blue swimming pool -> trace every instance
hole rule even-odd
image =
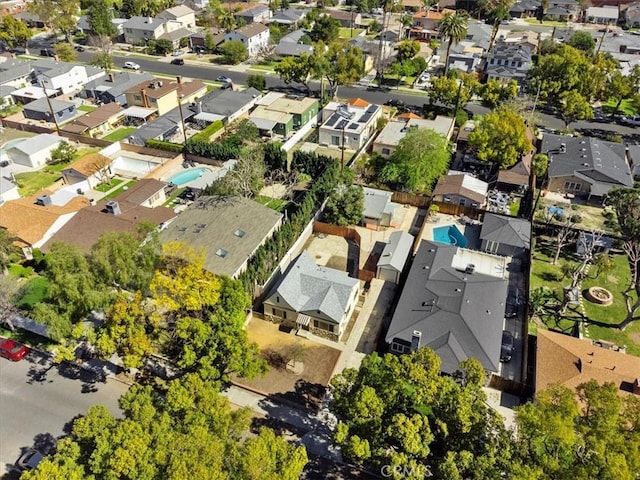
[[[437,227],[433,229],[434,241],[440,243],[452,245],[460,247],[466,247],[468,242],[466,238],[460,230],[454,225],[447,226]]]
[[[204,174],[208,169],[204,167],[189,169],[180,173],[176,174],[169,178],[169,182],[177,186],[180,186],[193,181],[204,175]]]

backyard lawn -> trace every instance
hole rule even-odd
[[[614,210],[609,208],[606,209],[599,206],[574,203],[570,204],[557,203],[542,196],[539,202],[540,207],[536,210],[535,219],[538,221],[547,221],[544,217],[543,209],[552,206],[556,206],[563,209],[563,215],[569,219],[573,216],[579,216],[580,222],[575,222],[576,226],[582,229],[595,230],[612,233],[616,233],[617,223],[616,215]],[[551,222],[558,224],[565,223],[554,218]]]
[[[123,182],[123,179],[113,178],[108,182],[106,182],[99,185],[94,189],[96,190],[105,193]]]
[[[50,186],[58,180],[62,176],[58,173],[50,173],[43,170],[41,171],[20,173],[15,175],[18,186],[18,190],[21,196],[30,196],[37,192]]]
[[[256,196],[255,201],[272,209],[279,212],[283,212],[288,202],[285,200],[276,198],[272,198],[267,196]]]
[[[116,130],[112,132],[101,139],[111,142],[117,142],[126,138],[136,131],[136,127],[121,127]]]
[[[98,107],[90,105],[81,105],[77,107],[78,109],[78,110],[86,112],[91,112],[97,109]]]
[[[344,28],[344,27],[339,29],[339,37],[342,38],[346,39],[350,39],[361,34],[364,30],[365,29],[357,28]]]
[[[622,293],[628,285],[630,278],[630,271],[626,255],[622,254],[611,254],[611,267],[606,270],[591,266],[588,275],[581,284],[582,306],[585,315],[591,320],[606,324],[617,324],[624,320],[626,313],[625,301]],[[552,264],[554,252],[553,239],[538,237],[533,259],[530,282],[530,292],[544,286],[551,290],[558,301],[562,299],[562,287],[570,285],[570,277],[563,278],[563,265],[577,265],[578,260],[573,254],[575,247],[569,246],[563,249],[557,265]],[[635,322],[624,331],[613,328],[588,324],[582,329],[582,333],[589,338],[611,342],[628,348],[628,353],[640,356],[640,322]],[[551,315],[537,319],[539,328],[541,321],[547,328],[570,333],[576,321],[580,319],[580,305],[571,305],[562,319],[557,319]],[[597,305],[584,298],[584,292],[593,285],[607,288],[614,295],[614,303],[609,306]]]
[[[116,197],[122,193],[124,191],[132,186],[137,183],[134,179],[123,184],[118,188],[103,198],[105,200],[112,199]]]

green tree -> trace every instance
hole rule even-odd
[[[229,8],[225,8],[221,7],[217,12],[217,22],[226,32],[230,32],[237,28],[237,22],[235,12]]]
[[[51,160],[49,163],[53,164],[62,163],[68,163],[72,161],[74,157],[77,152],[77,148],[72,144],[63,139],[56,148],[52,150],[50,156]]]
[[[444,14],[440,23],[439,29],[441,38],[448,40],[445,61],[445,75],[448,71],[448,63],[451,47],[465,38],[467,34],[468,22],[468,17],[465,11],[459,11],[461,12],[449,13],[450,12]]]
[[[544,177],[546,174],[549,162],[549,159],[547,155],[543,153],[536,153],[532,158],[532,172],[535,177],[540,178]],[[535,185],[535,180],[533,181],[534,185]]]
[[[471,75],[460,75],[460,78],[449,76],[436,77],[431,79],[431,86],[429,90],[429,99],[431,103],[438,102],[442,103],[449,107],[454,109],[458,106],[463,106],[469,101],[479,87],[479,83],[475,77]]]
[[[214,37],[212,33],[210,31],[206,33],[204,41],[204,46],[206,50],[208,53],[212,53],[216,48],[216,42]]]
[[[71,62],[77,60],[77,55],[75,50],[72,44],[64,42],[59,43],[55,44],[54,49],[56,55],[60,61],[67,62]]]
[[[239,40],[232,40],[223,43],[219,48],[220,52],[222,55],[222,61],[227,64],[235,65],[241,63],[245,61],[249,58],[249,54],[247,48],[244,43]]]
[[[26,24],[26,23],[18,19],[11,15],[4,15],[0,24],[0,40],[6,43],[8,47],[13,48],[20,46],[26,48],[29,40],[30,40],[33,34]]]
[[[254,88],[260,91],[265,90],[266,86],[266,79],[265,75],[259,74],[253,74],[248,76],[247,83],[247,87]]]
[[[566,128],[572,123],[579,120],[587,120],[593,118],[593,110],[589,102],[579,93],[575,91],[569,91],[561,94],[560,108],[560,112]]]
[[[359,48],[347,43],[341,42],[332,42],[326,50],[322,44],[317,45],[312,60],[314,63],[314,71],[316,76],[326,79],[329,86],[329,94],[331,98],[337,98],[338,88],[340,85],[349,86],[359,79],[364,74],[364,57],[362,52]]]
[[[96,53],[92,58],[91,64],[98,67],[104,69],[108,74],[112,70],[114,66],[114,62],[113,57],[109,52],[103,52],[105,51]]]
[[[322,42],[328,44],[338,40],[340,27],[341,25],[339,21],[327,15],[321,15],[314,23],[313,28],[309,31],[309,35],[314,42]]]
[[[430,129],[411,129],[400,141],[392,156],[379,173],[380,178],[387,183],[397,183],[414,193],[427,193],[431,191],[432,184],[436,181],[438,177],[446,172],[451,156],[450,146],[445,137]]]
[[[615,101],[616,103],[611,115],[615,115],[619,110],[620,106],[624,100],[631,97],[634,92],[634,86],[637,93],[638,89],[637,86],[633,84],[632,77],[623,75],[621,71],[615,70],[609,77],[606,86],[606,94],[609,99]]]
[[[91,32],[95,35],[103,37],[113,37],[117,35],[117,29],[113,23],[112,4],[111,0],[94,0],[91,4],[87,11],[87,16],[89,24],[91,28]]]
[[[526,133],[526,126],[522,117],[510,108],[501,107],[496,111],[485,115],[476,126],[469,136],[469,145],[474,148],[479,159],[489,162],[495,162],[503,169],[511,167],[525,154],[530,151],[532,147]]]
[[[480,92],[482,99],[489,107],[494,108],[506,101],[512,100],[517,96],[518,90],[518,83],[514,80],[509,81],[506,85],[497,80],[490,80],[480,88]]]
[[[0,270],[2,274],[6,274],[8,265],[14,257],[17,258],[20,254],[21,251],[16,242],[20,239],[8,230],[4,228],[0,228]]]
[[[153,50],[155,54],[160,55],[165,55],[173,51],[173,44],[170,40],[161,38],[155,41]]]
[[[30,13],[37,15],[40,20],[48,27],[53,27],[53,23],[56,17],[59,13],[56,5],[53,0],[34,0],[28,4],[27,9]]]
[[[364,209],[364,195],[362,187],[358,185],[352,185],[348,186],[343,184],[339,186],[332,192],[327,201],[324,212],[324,218],[326,222],[340,226],[356,225],[361,223]]]
[[[420,45],[418,41],[414,40],[406,40],[401,42],[397,46],[397,61],[401,63],[405,60],[410,60],[418,54],[420,50]]]
[[[571,35],[571,36],[567,42],[568,45],[582,51],[590,56],[593,52],[596,44],[596,42],[592,35],[587,31],[578,31]]]
[[[314,70],[315,57],[306,53],[303,53],[297,57],[289,56],[284,58],[275,66],[274,70],[280,77],[284,83],[289,84],[294,82],[304,85],[307,90],[310,91],[309,83]]]

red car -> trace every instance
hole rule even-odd
[[[12,361],[18,361],[24,358],[28,354],[30,350],[28,347],[10,339],[0,339],[0,356],[8,359]]]

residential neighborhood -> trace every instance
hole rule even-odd
[[[640,467],[640,166],[640,2],[514,1],[498,5],[474,2],[216,2],[105,2],[0,0],[0,418],[2,478],[147,478],[329,479],[440,478],[455,479],[636,478]]]

